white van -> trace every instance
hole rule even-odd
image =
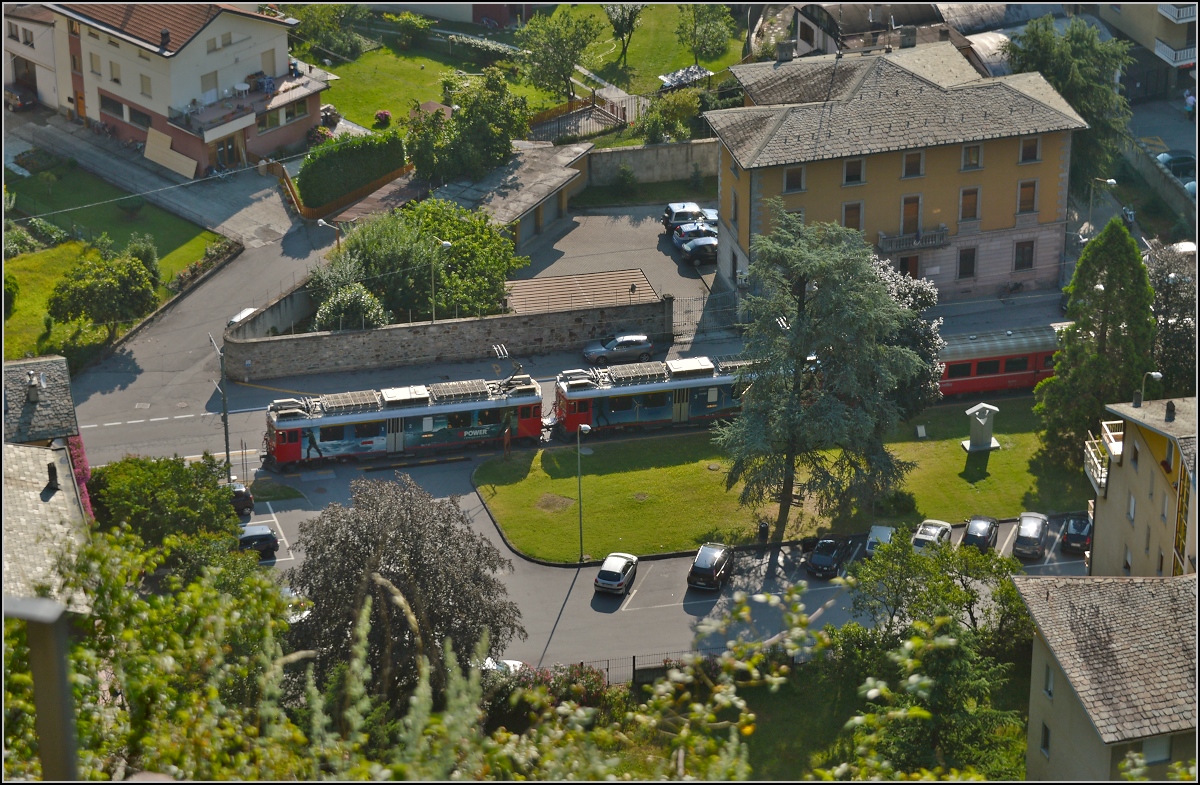
[[[865,551],[865,557],[872,557],[876,549],[882,544],[889,543],[891,540],[895,530],[894,528],[885,526],[872,526],[867,541]]]
[[[248,307],[238,312],[235,316],[231,318],[227,324],[227,327],[234,326],[255,313],[259,309],[252,307]]]

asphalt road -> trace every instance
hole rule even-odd
[[[592,583],[597,567],[551,567],[527,561],[507,548],[469,479],[475,468],[493,453],[474,453],[469,460],[403,469],[435,497],[458,496],[476,531],[487,537],[512,560],[514,571],[502,578],[521,611],[528,640],[513,642],[503,656],[541,666],[562,662],[610,662],[613,668],[623,667],[630,657],[679,652],[725,642],[697,637],[698,623],[718,617],[730,608],[734,591],[781,593],[787,585],[807,580],[805,604],[816,628],[829,624],[839,626],[852,619],[849,593],[841,585],[808,576],[798,547],[776,546],[736,552],[732,581],[720,593],[689,589],[685,583],[692,556],[641,560],[631,593],[624,597],[593,593]],[[349,503],[349,481],[359,477],[389,479],[392,471],[377,471],[384,464],[345,464],[291,474],[282,478],[304,491],[307,499],[258,504],[251,522],[269,525],[280,535],[281,547],[276,559],[263,564],[283,571],[300,563],[304,555],[296,549],[300,522],[313,517],[329,502]],[[1044,575],[1085,575],[1083,557],[1060,552],[1061,518],[1052,518],[1048,552],[1043,559],[1023,562],[1026,573]],[[754,635],[769,636],[781,628],[781,614],[764,606],[756,606]],[[1017,524],[1003,523],[997,543],[1001,553],[1010,554]],[[861,556],[865,537],[854,538],[848,564]],[[965,529],[955,528],[952,540],[957,545]]]

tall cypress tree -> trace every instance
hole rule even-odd
[[[1056,357],[1054,376],[1041,381],[1035,389],[1036,402],[1034,412],[1043,427],[1043,449],[1073,466],[1081,464],[1083,445],[1089,429],[1095,430],[1103,417],[1105,404],[1131,400],[1132,393],[1140,388],[1144,373],[1151,370],[1156,325],[1152,309],[1154,293],[1136,244],[1118,217],[1114,217],[1097,237],[1088,243],[1076,266],[1072,281],[1065,290],[1069,297],[1067,315],[1074,323],[1062,332],[1062,347]]]

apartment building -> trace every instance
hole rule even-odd
[[[1099,423],[1099,433],[1084,443],[1085,471],[1097,496],[1091,506],[1094,526],[1090,574],[1096,576],[1176,576],[1196,573],[1197,544],[1196,535],[1196,397],[1114,404],[1104,407],[1115,418]]]
[[[1018,289],[1056,288],[1062,283],[1071,134],[1088,125],[1039,74],[982,77],[949,41],[889,51],[865,50],[855,54],[813,56],[787,62],[746,64],[730,68],[745,90],[746,106],[705,113],[721,144],[718,180],[721,238],[717,276],[730,287],[746,279],[752,235],[771,232],[765,200],[780,196],[787,211],[801,213],[806,221],[836,222],[857,230],[902,272],[934,281],[943,301],[1000,294]]]
[[[1196,38],[1197,4],[1132,3],[1128,4],[1098,4],[1100,18],[1120,34],[1138,44],[1129,52],[1135,61],[1120,80],[1130,101],[1177,96],[1185,86],[1195,90]]]
[[[1031,781],[1122,781],[1120,766],[1129,751],[1143,755],[1149,780],[1163,781],[1171,764],[1196,758],[1196,662],[1197,580],[1195,574],[1180,578],[1012,576],[1014,584],[1036,625],[1031,663],[1025,777]]]
[[[320,122],[320,94],[329,85],[290,66],[287,33],[298,22],[257,13],[250,4],[45,4],[54,17],[58,108],[70,116],[114,126],[118,137],[146,142],[145,156],[189,178],[202,174],[210,166],[236,166],[302,140],[310,128]]]
[[[43,6],[35,4],[5,4],[3,14],[5,28],[3,78],[5,85],[20,84],[36,92],[38,102],[53,108],[58,105],[57,83],[55,77],[55,44],[53,15]]]

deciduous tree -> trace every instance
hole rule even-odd
[[[1076,15],[1060,35],[1051,15],[1030,21],[1021,33],[1015,34],[1002,47],[1013,73],[1038,72],[1088,124],[1088,129],[1074,132],[1071,139],[1071,187],[1078,194],[1085,194],[1093,179],[1111,177],[1114,164],[1120,155],[1120,145],[1128,134],[1127,125],[1132,116],[1127,99],[1117,88],[1117,75],[1133,62],[1129,54],[1131,43],[1117,38],[1101,42],[1097,29]]]
[[[694,64],[698,65],[700,59],[712,60],[722,55],[728,47],[729,41],[735,30],[735,25],[727,6],[722,4],[689,3],[678,5],[679,15],[676,31],[677,41],[690,50],[694,57]]]
[[[613,37],[621,42],[621,52],[618,60],[627,67],[627,51],[633,34],[642,21],[640,17],[646,6],[642,4],[605,4],[603,9],[613,29]]]
[[[1149,281],[1154,293],[1153,311],[1157,327],[1153,353],[1155,369],[1163,374],[1161,383],[1147,383],[1147,397],[1195,396],[1196,392],[1196,340],[1197,270],[1194,251],[1191,255],[1181,252],[1173,246],[1167,246],[1156,240],[1151,240],[1146,260]]]
[[[954,587],[927,556],[916,552],[905,532],[899,530],[891,540],[876,547],[872,558],[853,561],[848,571],[852,579],[852,611],[855,617],[869,620],[874,627],[890,638],[901,633],[916,619],[923,615],[923,607],[935,603]]]
[[[375,598],[369,641],[370,688],[373,693],[394,701],[407,696],[417,685],[418,661],[423,654],[433,661],[435,685],[440,689],[445,686],[441,656],[446,639],[473,643],[487,631],[494,656],[499,656],[514,637],[525,637],[519,610],[496,575],[512,566],[486,538],[472,531],[470,520],[455,498],[436,500],[406,475],[398,474],[395,481],[356,480],[351,483],[352,507],[330,504],[318,517],[302,523],[296,547],[306,555],[301,565],[288,571],[289,585],[315,602],[312,612],[294,631],[297,648],[320,650],[316,663],[320,681],[336,662],[349,658],[354,611],[367,595]],[[405,597],[407,608],[396,608],[385,585],[371,579],[374,573],[390,583]],[[404,620],[409,612],[418,621],[419,635]]]
[[[360,283],[352,283],[339,289],[319,307],[313,321],[313,331],[353,329],[369,329],[390,324],[391,315],[383,309],[378,299]]]
[[[50,296],[47,309],[51,316],[62,323],[85,317],[96,324],[105,326],[108,332],[107,340],[112,342],[120,325],[130,323],[152,311],[157,303],[153,282],[149,273],[140,261],[127,257],[108,259],[82,259],[64,275]]]
[[[747,297],[745,354],[756,363],[742,372],[741,382],[748,385],[739,418],[717,429],[715,438],[731,455],[728,488],[743,480],[742,504],[757,504],[779,497],[779,527],[786,524],[795,493],[814,496],[821,511],[845,510],[861,495],[872,498],[895,487],[910,466],[887,450],[883,438],[902,413],[894,395],[899,386],[925,373],[923,360],[911,349],[890,343],[912,314],[889,293],[862,234],[830,223],[805,224],[800,216],[785,212],[780,200],[768,201],[773,216],[772,233],[752,236],[751,276],[763,293]]]
[[[590,63],[585,55],[586,48],[598,38],[602,24],[591,16],[576,15],[563,5],[554,14],[533,14],[526,26],[516,32],[516,44],[523,50],[519,58],[525,79],[537,87],[567,100],[575,95],[572,79],[577,64],[586,66]]]
[[[1054,375],[1040,382],[1035,389],[1036,403],[1033,410],[1043,427],[1042,448],[1072,466],[1080,465],[1088,431],[1096,429],[1105,412],[1105,404],[1131,400],[1132,394],[1140,389],[1144,372],[1152,370],[1156,322],[1152,310],[1154,295],[1136,243],[1116,216],[1084,247],[1070,284],[1064,290],[1068,296],[1067,317],[1074,322],[1060,333],[1062,347],[1056,356]]]

